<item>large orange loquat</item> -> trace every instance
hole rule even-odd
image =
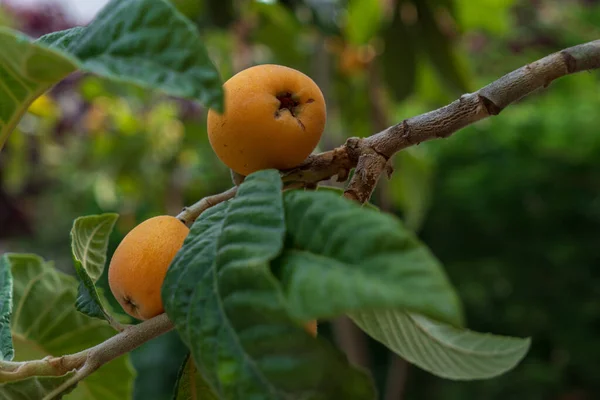
[[[218,158],[232,170],[242,175],[247,175],[260,169],[287,169],[295,167],[307,158],[318,144],[326,124],[326,107],[323,94],[315,82],[308,76],[294,69],[278,65],[267,64],[255,66],[242,71],[232,77],[224,84],[225,110],[223,114],[209,109],[207,125],[209,141]]]
[[[136,318],[143,320],[149,319],[164,312],[161,296],[161,289],[168,267],[179,250],[189,232],[189,228],[176,218],[171,216],[157,216],[144,221],[129,232],[118,246],[112,257],[108,272],[108,278],[110,289],[117,300],[128,314]]]

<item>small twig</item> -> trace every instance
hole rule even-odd
[[[183,209],[182,212],[177,215],[177,218],[183,222],[186,226],[191,226],[201,213],[207,209],[216,205],[222,202],[230,199],[234,197],[237,191],[237,186],[233,186],[233,187],[224,192],[215,195],[209,196],[204,198],[192,205]]]
[[[121,332],[125,330],[129,325],[124,325],[117,321],[110,313],[106,312],[105,311],[104,315],[108,322],[110,326],[118,332]]]

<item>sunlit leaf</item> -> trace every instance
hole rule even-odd
[[[71,73],[76,70],[76,61],[64,54],[35,43],[25,35],[0,27],[0,100],[0,151],[9,135],[14,130],[22,116],[33,101],[52,86]]]
[[[81,69],[113,80],[137,84],[143,87],[160,90],[170,95],[194,99],[209,107],[221,110],[223,97],[220,76],[210,60],[197,29],[166,0],[112,0],[103,8],[92,22],[86,28],[50,34],[41,38],[41,43],[62,49],[78,59]]]
[[[74,222],[71,232],[71,245],[75,270],[80,282],[76,302],[76,309],[89,316],[102,319],[111,319],[110,315],[103,305],[94,282],[102,275],[106,261],[106,255],[110,234],[118,218],[118,214],[103,214],[77,218]]]
[[[91,318],[80,313],[73,307],[77,293],[77,283],[74,278],[58,271],[39,257],[32,255],[9,254],[3,256],[11,267],[13,278],[13,293],[14,309],[11,323],[15,350],[15,360],[22,361],[40,359],[49,355],[56,356],[75,353],[98,344],[113,336],[114,330],[104,321]],[[133,383],[133,370],[127,355],[118,358],[103,366],[96,372],[80,383],[70,396],[68,400],[122,400],[130,397]]]
[[[108,213],[107,214],[86,216],[77,218],[74,222],[71,232],[71,246],[73,255],[76,260],[80,261],[85,271],[95,283],[101,275],[105,266],[110,233],[111,233],[118,218],[118,214]]]

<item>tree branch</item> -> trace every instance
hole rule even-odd
[[[558,52],[512,72],[474,93],[466,94],[449,105],[422,115],[410,118],[367,138],[349,138],[345,144],[330,151],[311,156],[297,168],[281,172],[286,188],[311,187],[336,175],[339,181],[346,181],[352,168],[357,168],[345,192],[345,196],[361,203],[368,201],[382,173],[391,174],[390,159],[397,151],[428,140],[447,137],[462,128],[492,115],[497,115],[508,105],[541,88],[545,88],[555,79],[573,73],[600,68],[600,39]],[[48,395],[46,399],[50,400],[77,383],[106,363],[133,350],[148,341],[174,328],[165,313],[137,325],[127,326],[124,330],[102,343],[78,353],[59,357],[48,357],[42,360],[23,362],[1,362],[0,367],[0,383],[32,376],[60,376],[74,370],[78,371],[71,379]],[[238,179],[235,186],[222,193],[207,197],[182,211],[177,217],[188,226],[205,210],[236,195]]]
[[[80,381],[85,378],[105,364],[135,349],[144,343],[173,329],[173,325],[165,313],[136,325],[129,326],[123,331],[103,342],[91,348],[75,354],[52,358],[46,361],[57,366],[55,370],[57,376],[63,375],[77,368],[76,373],[69,379],[46,396],[43,400],[52,400],[58,397],[62,393],[74,386]]]
[[[600,68],[600,39],[560,51],[511,72],[474,93],[466,94],[447,106],[418,116],[407,119],[376,134],[363,139],[351,138],[343,145],[331,151],[311,156],[300,166],[284,173],[284,180],[296,180],[313,183],[328,179],[335,175],[344,180],[349,170],[355,167],[357,169],[346,190],[346,197],[362,202],[368,201],[382,172],[387,168],[387,161],[397,152],[403,149],[429,140],[448,137],[458,130],[490,116],[497,115],[510,104],[537,90],[547,87],[555,79],[574,73]]]
[[[209,196],[204,198],[192,205],[183,209],[181,213],[177,215],[177,218],[183,222],[187,227],[191,226],[201,213],[207,209],[216,205],[222,202],[230,199],[234,197],[237,191],[237,186],[234,186],[226,191],[215,195]]]

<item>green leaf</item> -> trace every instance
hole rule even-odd
[[[468,380],[492,378],[508,371],[516,366],[529,350],[530,339],[497,336],[489,334],[484,334],[454,327],[432,320],[420,315],[391,310],[378,312],[353,313],[351,317],[364,331],[410,362],[439,377],[456,380]]]
[[[81,263],[84,270],[94,283],[96,282],[103,272],[106,261],[107,252],[110,235],[119,216],[113,213],[105,213],[107,214],[85,216],[77,218],[74,222],[71,232],[71,245],[73,257]]]
[[[0,151],[9,135],[15,128],[28,107],[36,98],[65,77],[76,70],[76,62],[68,56],[59,52],[35,43],[28,37],[17,32],[0,27],[0,100]]]
[[[77,310],[91,317],[109,320],[113,319],[104,307],[94,283],[102,274],[106,261],[106,254],[110,235],[118,218],[118,214],[107,213],[106,214],[81,217],[75,220],[71,232],[71,245],[75,270],[80,282],[75,305]]]
[[[72,377],[74,372],[69,373],[58,377],[51,376],[39,377],[34,377],[12,382],[0,383],[0,400],[24,400],[41,399]],[[74,399],[70,396],[67,396],[69,400]]]
[[[458,19],[464,31],[483,30],[491,33],[497,36],[505,35],[512,25],[511,22],[513,7],[515,0],[501,0],[474,2],[471,0],[454,0],[456,3],[456,8],[458,15]]]
[[[81,36],[85,29],[84,27],[74,27],[69,29],[61,31],[53,32],[43,36],[37,40],[37,42],[58,50],[67,50],[73,41],[78,40],[80,36]]]
[[[379,25],[382,18],[382,7],[381,2],[370,0],[350,0],[347,10],[347,15],[345,23],[345,34],[349,42],[355,45],[362,45],[367,44],[379,29]]]
[[[311,337],[300,324],[289,316],[278,282],[270,271],[269,262],[281,252],[285,232],[281,191],[282,186],[278,171],[269,170],[251,174],[240,186],[235,198],[203,213],[193,226],[184,245],[168,271],[163,290],[166,311],[191,349],[193,357],[199,369],[217,396],[228,399],[271,398],[371,399],[375,397],[372,382],[365,374],[349,366],[345,357],[325,341]]]
[[[434,173],[434,166],[432,161],[429,156],[419,149],[411,148],[399,153],[395,160],[396,168],[395,172],[390,180],[391,193],[394,204],[398,205],[403,210],[403,219],[407,227],[413,231],[418,231],[424,222],[430,204],[431,198]]]
[[[82,30],[75,31],[70,30],[61,34],[56,33],[41,38],[40,42],[61,48],[79,59],[81,69],[117,81],[132,83],[142,87],[161,90],[167,94],[196,100],[221,112],[223,104],[222,83],[217,70],[209,58],[198,31],[173,5],[164,0],[112,0],[100,12],[90,25]]]
[[[318,191],[323,191],[335,193],[337,195],[341,197],[344,193],[344,189],[338,187],[322,185],[319,185],[317,188]],[[379,210],[379,208],[373,204],[369,202],[363,204],[363,208],[364,207],[377,211]]]
[[[12,300],[13,282],[9,264],[6,258],[2,257],[0,260],[0,361],[9,361],[13,359],[14,355],[14,351],[10,326],[13,305]]]
[[[93,282],[83,269],[82,264],[75,259],[74,264],[77,275],[80,281],[77,292],[77,297],[75,301],[75,307],[80,312],[91,317],[108,320],[109,316],[108,312],[104,308],[98,292]]]
[[[383,31],[382,36],[385,50],[377,60],[382,64],[383,77],[391,93],[396,101],[401,102],[414,92],[415,86],[417,62],[417,49],[415,43],[416,39],[414,34],[408,26],[406,26],[401,17],[400,8],[406,2],[399,0],[396,5],[392,21]]]
[[[199,371],[198,371],[192,358],[188,355],[184,361],[178,375],[174,393],[173,400],[218,400],[219,398],[215,394]]]
[[[3,256],[10,266],[13,277],[13,293],[14,309],[11,325],[17,361],[40,359],[48,355],[57,356],[74,353],[93,346],[104,341],[113,336],[114,331],[106,322],[88,317],[76,311],[73,306],[77,291],[77,283],[74,278],[58,271],[42,259],[34,255],[8,254]],[[80,383],[70,396],[69,400],[89,399],[120,400],[131,397],[134,373],[128,355],[114,360],[104,366]]]
[[[435,12],[442,12],[443,8],[434,9],[427,1],[416,1],[415,4],[418,16],[419,30],[418,38],[420,39],[422,47],[431,61],[441,79],[448,89],[454,93],[459,94],[465,93],[469,91],[469,84],[464,64],[459,66],[459,61],[452,40],[441,28],[439,22],[439,18],[436,18]]]
[[[286,249],[278,261],[282,283],[291,312],[299,319],[329,318],[352,312],[371,310],[405,310],[419,312],[454,325],[462,325],[462,311],[457,295],[436,258],[393,216],[361,207],[355,203],[328,192],[288,191],[284,197],[286,214],[287,238]]]

